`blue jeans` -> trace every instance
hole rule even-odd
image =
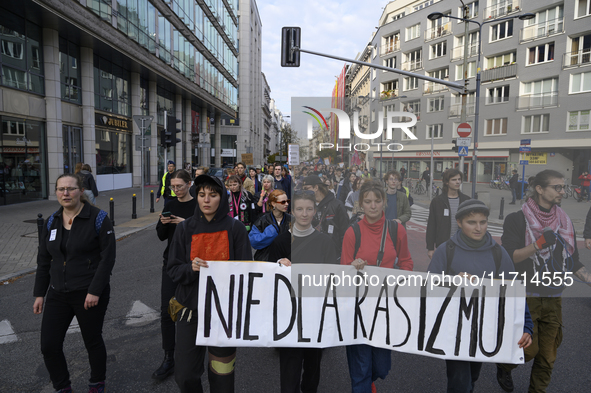
[[[352,393],[371,393],[371,383],[379,378],[385,379],[391,367],[391,351],[385,349],[372,347],[372,346],[362,344],[360,345],[352,345],[346,347],[347,357],[352,388]]]
[[[453,360],[446,360],[447,384],[447,393],[472,393],[474,389],[474,385],[478,378],[483,364],[479,362],[457,361]]]
[[[511,188],[512,192],[512,199],[511,203],[515,203],[516,201],[516,188]]]

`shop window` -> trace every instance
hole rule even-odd
[[[106,174],[111,174],[132,173],[132,135],[124,132],[112,131],[96,129],[96,161],[97,175]]]

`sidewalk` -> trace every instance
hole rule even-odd
[[[521,209],[521,205],[518,199],[515,205],[508,205],[512,198],[510,190],[502,190],[490,188],[489,184],[477,184],[476,189],[480,200],[486,200],[486,193],[488,193],[490,204],[490,211],[489,222],[492,224],[502,225],[506,216]],[[569,197],[567,200],[563,198],[561,206],[572,220],[578,237],[582,237],[586,217],[588,212],[591,207],[591,204],[586,202],[578,202],[574,199]],[[411,193],[415,203],[427,208],[430,204],[428,194],[416,195]],[[462,190],[463,194],[471,195],[471,183],[463,183]],[[499,219],[501,200],[504,196],[504,211],[502,219]],[[436,186],[442,187],[441,181],[435,181]]]
[[[2,219],[0,223],[0,282],[15,277],[32,272],[36,269],[36,261],[38,242],[38,232],[36,221],[38,213],[42,214],[44,220],[60,208],[60,204],[55,200],[43,200],[12,205],[0,206],[0,215]],[[154,189],[154,199],[156,196],[157,186],[145,187],[144,194],[144,209],[141,208],[141,188],[138,187],[106,191],[101,192],[96,201],[98,207],[110,214],[109,205],[110,198],[114,198],[114,211],[115,231],[117,239],[125,237],[156,224],[158,220],[159,214],[163,207],[163,198],[159,203],[155,203],[155,212],[150,214],[150,191]],[[132,196],[135,192],[137,199],[137,219],[132,219]]]

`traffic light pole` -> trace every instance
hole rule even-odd
[[[163,145],[164,153],[164,170],[163,174],[165,174],[167,171],[167,151],[168,147],[167,145]],[[167,111],[164,111],[164,129],[161,131],[165,133],[167,131],[168,127],[168,118]],[[164,197],[164,194],[161,196]],[[164,183],[163,186],[165,186]]]
[[[465,90],[461,97],[461,123],[465,123],[467,120],[467,98],[468,76],[468,62],[469,52],[468,54],[469,46],[469,23],[464,22],[465,26],[464,37],[464,55],[463,64],[464,82]],[[464,180],[464,156],[460,156],[459,169],[461,173],[462,182],[460,184],[460,191],[462,191],[462,187]],[[462,2],[463,14],[464,19],[468,19],[468,8]]]

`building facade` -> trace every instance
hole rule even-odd
[[[99,191],[157,183],[164,170],[165,158],[174,160],[178,167],[209,161],[210,152],[205,142],[199,150],[199,133],[206,134],[201,140],[213,140],[219,135],[222,116],[236,119],[238,75],[237,54],[237,0],[198,2],[176,0],[24,0],[20,2],[3,2],[0,6],[0,27],[2,79],[0,85],[0,120],[3,126],[0,141],[0,205],[54,197],[55,180],[60,173],[73,172],[76,163],[83,162],[90,165],[96,177]],[[164,152],[159,136],[163,129],[165,111],[179,120],[180,143]],[[144,164],[142,169],[140,129],[132,120],[134,115],[153,116],[153,121],[146,126]]]
[[[578,184],[578,176],[591,165],[591,128],[589,124],[591,105],[591,5],[589,0],[566,1],[542,0],[527,3],[521,0],[486,0],[467,3],[470,18],[484,24],[482,29],[480,109],[478,129],[478,165],[472,169],[473,143],[465,160],[464,172],[469,179],[475,169],[477,182],[487,182],[518,167],[520,158],[529,158],[525,176],[550,168],[563,172],[568,180]],[[466,38],[464,22],[445,17],[432,21],[426,17],[434,11],[462,18],[461,4],[453,1],[413,1],[395,0],[385,7],[376,33],[368,45],[372,48],[371,62],[445,80],[463,82],[464,40],[468,40],[468,71],[467,122],[472,126],[474,138],[475,94],[479,27],[472,22]],[[444,169],[459,166],[458,154],[452,150],[452,140],[456,139],[462,106],[460,93],[443,85],[386,71],[371,70],[369,129],[374,132],[390,111],[413,111],[418,121],[411,130],[417,139],[413,140],[399,129],[395,130],[392,140],[405,146],[402,151],[392,152],[374,147],[368,152],[368,165],[385,170],[406,168],[410,177],[418,178],[430,162],[433,139],[434,177],[439,180]],[[519,148],[521,139],[531,139],[531,155],[520,157]],[[536,16],[529,20],[499,20],[530,12]]]

